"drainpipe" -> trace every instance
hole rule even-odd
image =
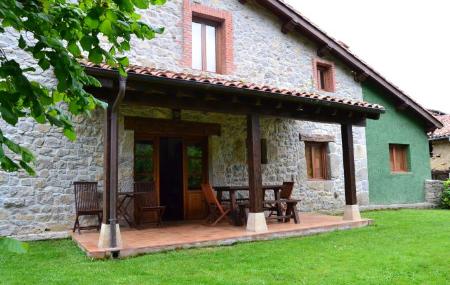
[[[117,202],[118,182],[118,127],[119,107],[125,95],[126,85],[126,78],[119,76],[119,91],[113,103],[111,110],[111,149],[110,156],[111,154],[110,162],[111,164],[110,179],[110,244],[111,251],[113,258],[118,257],[119,253],[119,250],[114,250],[117,246],[116,226],[117,222],[116,213]]]

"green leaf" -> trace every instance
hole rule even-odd
[[[17,116],[10,108],[6,108],[2,106],[0,106],[0,113],[3,119],[8,123],[14,126],[16,125],[18,121],[18,117]]]
[[[76,140],[76,134],[74,130],[72,129],[64,129],[64,134],[69,140],[74,141]]]
[[[18,41],[18,44],[19,48],[23,49],[27,46],[25,41],[23,37],[22,36],[21,34]]]
[[[101,32],[105,35],[112,35],[113,33],[112,22],[108,19],[104,19],[106,20],[102,21],[99,27],[100,32]]]
[[[129,61],[128,57],[120,57],[122,58],[117,58],[118,62],[124,66],[128,66],[129,65]]]
[[[93,63],[97,63],[97,64],[102,62],[103,60],[103,54],[101,49],[99,48],[94,48],[96,49],[92,49],[89,53],[89,57],[88,55],[89,60],[93,62]]]
[[[86,35],[80,40],[80,44],[83,49],[87,51],[91,50],[91,49],[95,42],[93,37],[89,35]]]
[[[81,54],[81,52],[76,42],[69,42],[67,48],[70,53],[76,57],[79,57]]]
[[[166,0],[151,0],[151,4],[154,5],[162,5],[166,3]]]
[[[87,27],[91,29],[97,29],[99,25],[99,23],[98,19],[93,18],[89,16],[88,15],[85,19],[85,22],[84,22]]]
[[[6,251],[19,254],[23,254],[27,252],[28,250],[28,244],[21,242],[17,240],[5,237],[0,237],[0,251]]]
[[[133,4],[140,9],[147,9],[149,5],[149,0],[132,0]]]

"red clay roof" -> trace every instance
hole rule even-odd
[[[443,115],[435,117],[444,125],[441,129],[437,129],[429,135],[430,139],[435,140],[437,139],[450,138],[450,115]]]
[[[233,88],[237,88],[283,95],[286,96],[293,96],[334,103],[359,107],[368,109],[377,110],[381,113],[384,112],[384,107],[380,105],[357,100],[353,100],[345,98],[330,96],[326,96],[314,93],[309,93],[292,89],[282,89],[266,85],[262,85],[240,81],[217,78],[201,75],[197,75],[181,72],[175,72],[167,70],[135,65],[130,65],[126,68],[127,74],[137,74],[150,76],[154,77],[195,82],[203,84],[218,85]],[[114,69],[105,64],[95,64],[91,62],[82,62],[83,66],[110,70]]]

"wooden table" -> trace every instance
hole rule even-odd
[[[132,201],[133,201],[140,195],[146,194],[149,192],[118,192],[118,198],[117,213],[118,217],[122,217],[127,223],[130,227],[134,227],[133,217],[131,217],[128,211],[130,205]]]
[[[213,188],[217,193],[217,198],[220,204],[221,203],[228,200],[223,200],[223,192],[229,192],[229,201],[231,205],[231,217],[235,226],[242,226],[242,215],[241,210],[239,206],[244,204],[249,198],[243,199],[237,199],[237,191],[249,191],[249,186],[214,186]],[[270,190],[274,191],[275,200],[279,200],[279,194],[283,186],[284,185],[262,185],[262,191],[266,191]]]

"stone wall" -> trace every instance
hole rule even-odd
[[[102,131],[103,113],[99,109],[89,118],[83,117],[75,118],[76,128],[79,138],[74,142],[67,140],[59,130],[46,125],[39,125],[30,120],[21,120],[17,127],[12,127],[1,122],[0,127],[8,137],[20,142],[24,146],[33,151],[37,158],[35,166],[36,176],[31,177],[24,173],[10,173],[0,172],[0,235],[34,234],[49,231],[67,230],[74,221],[74,207],[73,181],[98,181],[100,192],[103,187],[103,154]]]
[[[443,185],[443,181],[433,180],[426,180],[425,183],[425,201],[436,206],[440,204],[440,201],[444,187]]]
[[[266,139],[268,144],[268,163],[262,165],[263,183],[267,184],[280,183],[284,181],[295,181],[294,196],[302,200],[300,207],[301,211],[326,211],[331,212],[341,209],[345,204],[340,126],[329,124],[317,124],[309,122],[270,118],[262,118],[261,123],[261,137]],[[221,124],[222,135],[210,137],[209,151],[210,155],[210,182],[214,185],[240,185],[248,183],[245,142],[246,138],[246,120],[244,116],[237,116],[215,113],[182,111],[182,120],[215,123]],[[311,135],[331,135],[335,138],[334,142],[329,143],[330,180],[324,181],[312,181],[307,179],[304,142],[300,141],[299,133]],[[368,205],[368,187],[366,161],[365,142],[363,128],[355,128],[354,135],[355,159],[358,200],[361,205]],[[120,165],[121,180],[125,190],[130,190],[132,180],[133,152],[133,131],[124,131],[121,126],[121,133],[125,133],[128,148],[121,150]],[[171,119],[171,113],[168,109],[131,106],[122,106],[122,115]],[[122,173],[127,173],[125,178]]]
[[[450,143],[449,139],[445,139],[441,140],[437,140],[431,141],[432,145],[431,167],[433,171],[440,171],[444,172],[446,171],[450,171]]]
[[[49,231],[65,230],[73,224],[74,210],[72,182],[78,180],[99,181],[99,188],[102,192],[103,179],[102,175],[103,149],[101,125],[103,121],[103,111],[96,111],[91,118],[76,118],[78,140],[70,143],[57,129],[36,124],[29,120],[22,120],[16,128],[0,124],[6,135],[19,141],[37,155],[37,176],[31,178],[22,173],[0,173],[0,235],[33,234]],[[323,210],[333,211],[341,208],[344,204],[343,173],[340,131],[339,126],[333,125],[268,118],[262,119],[262,137],[268,139],[269,163],[263,166],[263,183],[274,183],[292,179],[296,186],[294,195],[302,200],[301,209],[305,211]],[[251,3],[243,5],[236,0],[223,1],[199,0],[195,2],[232,12],[234,37],[234,72],[228,75],[204,74],[208,76],[223,77],[242,81],[317,92],[313,83],[313,60],[316,55],[317,46],[296,33],[282,34],[279,20],[261,7]],[[183,45],[182,14],[183,0],[173,0],[161,7],[155,7],[143,12],[143,21],[166,28],[164,34],[151,41],[144,42],[134,39],[130,59],[131,63],[140,65],[194,73],[201,73],[183,65]],[[220,114],[182,111],[183,119],[189,120],[221,123],[222,135],[210,139],[211,165],[210,173],[212,184],[242,184],[247,182],[245,155],[245,118]],[[331,181],[307,181],[306,176],[304,145],[299,139],[299,134],[332,134],[336,141],[329,144],[329,154],[331,169]],[[123,130],[123,115],[120,122],[120,148],[119,187],[120,191],[131,190],[133,179],[133,132]],[[368,183],[365,132],[365,128],[354,128],[354,134],[358,197],[361,204],[368,204]],[[362,87],[354,81],[350,70],[341,62],[331,57],[325,58],[335,63],[336,83],[336,92],[325,94],[347,98],[362,99]],[[24,63],[33,64],[32,59],[16,49],[17,33],[10,30],[0,38],[0,46],[9,57]],[[169,110],[131,106],[123,106],[122,114],[127,115],[169,118]],[[50,86],[56,80],[48,73],[43,73],[39,70],[30,77]]]

